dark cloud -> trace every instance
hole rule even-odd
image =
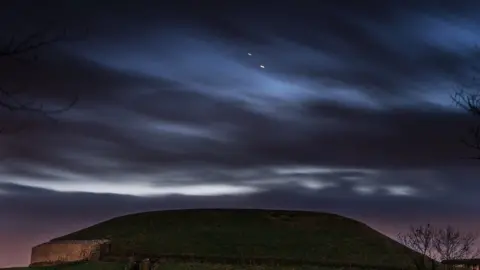
[[[36,144],[32,145],[29,140],[31,132],[17,135],[13,138],[5,138],[4,155],[9,159],[4,162],[10,171],[38,172],[38,167],[45,167],[92,175],[115,172],[149,172],[162,171],[164,167],[199,162],[214,166],[257,167],[281,164],[285,165],[356,166],[378,169],[387,168],[430,168],[467,165],[475,163],[465,159],[473,155],[459,142],[471,122],[462,114],[433,108],[424,110],[409,109],[390,111],[350,108],[337,104],[320,104],[306,107],[304,118],[310,121],[309,125],[299,124],[292,121],[280,121],[231,107],[222,111],[223,106],[210,107],[211,118],[204,110],[205,118],[201,119],[194,112],[188,120],[189,112],[184,111],[185,119],[196,125],[197,130],[182,132],[181,128],[169,127],[171,131],[160,135],[153,129],[134,125],[144,120],[142,116],[133,116],[126,110],[111,110],[124,123],[114,123],[115,116],[102,115],[113,122],[73,121],[34,132]],[[156,118],[153,114],[148,116],[161,125],[162,121],[176,121],[166,118]],[[228,115],[229,111],[238,110],[238,115]],[[109,161],[110,165],[99,162],[103,159]],[[332,123],[322,123],[325,118]],[[221,118],[219,122],[215,122],[216,118]]]

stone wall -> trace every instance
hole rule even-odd
[[[86,260],[98,260],[105,253],[109,251],[110,241],[108,240],[101,239],[97,240],[72,240],[52,241],[38,245],[32,248],[31,259],[31,265],[48,265]]]

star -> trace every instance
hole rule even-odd
[[[250,53],[247,54],[250,56],[252,56],[252,54]]]
[[[260,65],[261,68],[265,68],[264,65]]]

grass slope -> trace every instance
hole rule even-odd
[[[112,254],[124,255],[134,253],[156,255],[169,254],[186,255],[253,258],[263,257],[323,262],[339,262],[371,265],[402,266],[409,264],[409,259],[405,255],[405,247],[360,222],[334,214],[296,211],[207,209],[195,210],[175,210],[139,213],[115,218],[58,238],[56,240],[76,239],[74,240],[107,238],[112,240]]]
[[[86,263],[71,264],[55,266],[49,266],[27,267],[22,267],[6,268],[0,269],[1,270],[123,270],[125,265],[125,264],[121,263],[107,262],[84,262]]]
[[[333,268],[318,266],[280,266],[258,265],[242,265],[220,264],[207,263],[177,262],[175,263],[168,263],[162,264],[160,270],[344,270],[344,268]],[[0,270],[125,270],[125,265],[121,263],[95,262],[88,262],[75,265],[34,267],[4,268]]]

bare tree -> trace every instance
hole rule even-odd
[[[68,39],[66,31],[52,34],[51,31],[39,31],[27,36],[21,37],[13,35],[10,37],[4,45],[0,45],[0,60],[14,59],[16,61],[38,61],[38,51],[43,48]],[[75,96],[67,105],[60,108],[47,108],[42,104],[33,99],[26,97],[24,91],[19,90],[7,89],[0,84],[0,108],[4,108],[11,112],[27,112],[36,113],[53,120],[52,115],[69,110],[77,101],[79,99]],[[2,128],[0,132],[4,131]]]
[[[398,238],[399,242],[414,251],[418,252],[421,256],[414,255],[410,252],[410,256],[415,266],[419,270],[427,269],[429,268],[434,269],[437,265],[439,261],[457,259],[471,259],[479,254],[476,248],[476,243],[477,235],[469,232],[463,232],[451,226],[447,226],[446,228],[434,228],[431,224],[416,226],[410,226],[409,230],[405,233],[399,233]]]
[[[462,90],[458,90],[451,97],[455,104],[466,111],[478,121],[478,123],[471,126],[468,130],[468,136],[460,141],[467,147],[474,150],[479,152],[479,154],[469,158],[472,159],[480,159],[480,94],[478,93],[469,92]]]
[[[434,227],[430,224],[415,227],[411,225],[407,233],[399,233],[397,237],[400,243],[409,248],[419,253],[420,254],[413,254],[409,250],[408,254],[416,268],[419,270],[427,269],[427,263],[429,260],[431,264],[431,268],[435,268],[433,258],[434,258],[433,249],[436,232]]]
[[[466,259],[470,259],[475,257],[479,254],[478,250],[475,246],[478,235],[469,232],[463,233],[459,230],[454,228],[451,226],[447,226],[446,228],[437,230],[433,243],[434,248],[440,260]]]

